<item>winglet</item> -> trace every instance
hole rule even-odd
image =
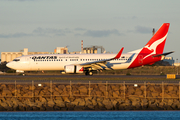
[[[121,55],[124,48],[125,47],[122,47],[118,54],[112,59],[119,59]]]

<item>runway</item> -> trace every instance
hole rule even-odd
[[[48,82],[52,81],[54,83],[90,83],[88,82],[95,83],[107,83],[105,82],[112,83],[125,83],[123,82],[130,83],[142,83],[146,82],[155,83],[163,83],[161,82],[168,83],[179,83],[180,81],[180,75],[176,75],[177,79],[166,79],[166,75],[129,75],[98,75],[88,76],[76,74],[72,74],[68,75],[29,75],[25,76],[11,75],[0,75],[0,83],[10,83],[15,81],[21,83],[34,81],[35,83]]]

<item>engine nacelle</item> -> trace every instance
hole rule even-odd
[[[83,73],[84,70],[82,66],[78,65],[67,65],[65,66],[64,67],[65,73]]]

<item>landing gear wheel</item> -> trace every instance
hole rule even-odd
[[[89,73],[87,70],[85,73],[86,76],[90,74]]]
[[[89,75],[92,76],[94,74],[91,72],[89,72]]]
[[[89,75],[92,76],[94,74],[90,71],[86,71],[85,74],[85,75]]]

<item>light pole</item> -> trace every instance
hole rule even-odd
[[[179,64],[178,63],[178,59],[176,59],[177,61],[177,76],[178,74],[178,68]]]

